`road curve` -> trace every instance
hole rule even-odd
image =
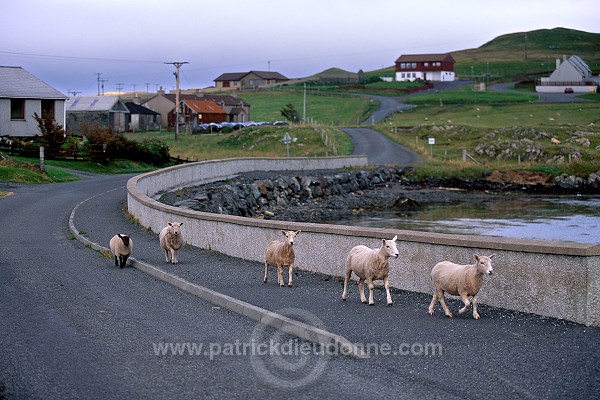
[[[343,131],[352,138],[353,147],[353,155],[368,155],[368,164],[375,165],[388,165],[413,166],[421,164],[423,160],[421,156],[391,140],[382,134],[372,129],[366,128],[344,128]]]

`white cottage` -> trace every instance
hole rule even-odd
[[[564,55],[561,63],[561,59],[556,59],[556,70],[548,77],[542,77],[536,87],[536,92],[553,93],[596,93],[599,81],[599,76],[594,77],[590,68],[579,56],[575,55],[568,58]]]
[[[37,122],[34,118],[34,114],[41,116],[48,114],[52,115],[58,125],[65,126],[65,106],[66,96],[51,86],[36,77],[21,67],[7,66],[0,66],[0,136],[25,137],[40,135]]]

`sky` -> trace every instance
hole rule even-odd
[[[394,65],[394,61],[403,54],[444,53],[478,47],[503,34],[561,27],[600,34],[596,0],[301,0],[17,0],[0,0],[0,66],[20,66],[68,96],[98,94],[99,78],[106,92],[155,92],[161,86],[167,91],[175,89],[175,67],[170,62],[189,62],[180,68],[180,89],[202,88],[214,85],[214,79],[226,72],[269,71],[278,72],[289,78],[306,77],[333,67],[353,72],[374,70]]]

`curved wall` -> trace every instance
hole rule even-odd
[[[346,256],[351,247],[362,244],[375,248],[381,245],[380,239],[398,235],[399,259],[391,260],[390,284],[404,290],[431,293],[430,270],[438,261],[447,260],[463,264],[471,263],[474,254],[488,255],[494,252],[494,276],[486,278],[478,299],[480,303],[520,311],[564,319],[597,327],[600,321],[600,245],[574,243],[519,240],[490,237],[441,234],[422,232],[267,220],[199,212],[165,205],[151,198],[158,192],[231,177],[240,172],[327,169],[367,166],[367,157],[353,157],[305,158],[270,158],[232,159],[201,162],[171,167],[133,177],[127,184],[128,210],[144,226],[157,233],[170,221],[184,221],[186,241],[191,245],[220,252],[231,256],[260,262],[264,262],[264,250],[268,241],[281,238],[280,229],[302,230],[295,243],[296,266],[301,269],[337,276],[343,276]]]

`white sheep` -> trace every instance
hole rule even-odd
[[[473,255],[477,263],[470,265],[460,265],[447,261],[443,261],[435,265],[431,272],[431,279],[435,286],[432,300],[428,311],[430,315],[434,315],[434,305],[438,299],[442,306],[447,317],[453,317],[452,313],[448,309],[444,300],[444,293],[459,296],[464,303],[464,307],[459,310],[459,314],[463,314],[470,307],[469,296],[472,296],[473,310],[473,319],[479,319],[480,317],[477,311],[477,295],[482,285],[484,274],[492,275],[493,271],[491,261],[495,254],[488,256]]]
[[[369,288],[369,305],[374,306],[373,291],[374,287],[373,280],[383,280],[386,292],[388,305],[392,305],[392,300],[389,289],[389,257],[397,258],[399,254],[396,245],[397,235],[391,240],[382,239],[382,246],[378,249],[371,249],[363,245],[356,246],[351,249],[347,257],[346,264],[346,269],[342,296],[342,300],[346,300],[348,295],[347,288],[352,272],[353,272],[359,277],[358,286],[361,300],[363,304],[367,303],[364,292],[364,283],[366,282]]]
[[[114,256],[115,264],[116,266],[120,266],[121,270],[126,264],[127,260],[131,255],[133,247],[133,242],[130,236],[122,234],[117,234],[111,238],[109,245],[111,254]]]
[[[184,242],[183,235],[181,231],[181,227],[184,223],[172,222],[168,222],[168,225],[164,227],[161,231],[159,235],[159,240],[161,248],[165,254],[165,258],[167,263],[178,264],[177,256],[176,252],[183,246]]]
[[[295,255],[293,247],[295,237],[302,231],[289,231],[281,230],[281,233],[285,236],[285,241],[272,241],[268,243],[265,252],[265,264],[264,283],[267,283],[268,277],[268,266],[270,265],[277,268],[278,286],[283,287],[284,286],[283,273],[283,268],[287,266],[288,268],[288,286],[292,288],[292,276],[295,258]]]

